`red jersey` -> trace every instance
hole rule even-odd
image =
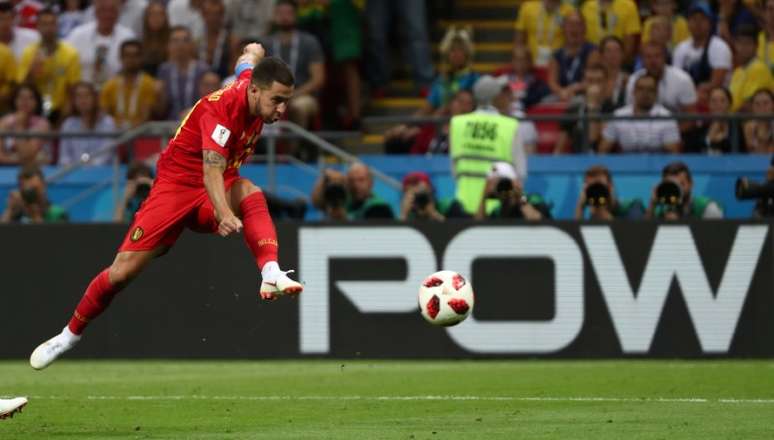
[[[196,187],[203,187],[203,150],[214,151],[227,159],[227,167],[224,173],[224,181],[238,176],[238,169],[254,150],[263,126],[262,118],[249,115],[247,92],[252,72],[251,68],[241,73],[234,83],[229,86],[202,97],[183,120],[177,132],[161,155],[157,165],[158,179]]]

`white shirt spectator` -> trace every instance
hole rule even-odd
[[[141,36],[143,31],[143,19],[145,10],[148,5],[148,0],[123,0],[120,10],[118,23],[132,30],[137,36]],[[88,22],[95,20],[93,4],[85,12],[85,21]]]
[[[16,59],[19,60],[25,48],[29,45],[38,42],[40,39],[40,34],[36,30],[18,27],[13,27],[13,39],[9,45]]]
[[[120,24],[116,24],[111,35],[105,36],[98,33],[96,22],[92,21],[79,26],[71,31],[66,41],[75,47],[79,54],[82,80],[88,82],[92,82],[99,86],[120,71],[121,67],[120,60],[120,47],[123,42],[135,38],[134,32]]]
[[[627,153],[640,152],[659,152],[665,150],[666,145],[680,143],[680,133],[676,120],[661,120],[624,120],[620,121],[612,120],[607,123],[603,130],[603,137],[606,141],[617,143],[623,152]],[[652,116],[668,116],[672,114],[663,105],[655,104],[648,114]],[[635,113],[632,105],[628,105],[615,111],[614,116],[631,116]]]
[[[704,52],[704,47],[695,47],[692,37],[676,46],[673,55],[672,65],[688,72],[691,66],[700,62]],[[716,36],[711,36],[707,49],[708,63],[712,69],[732,69],[732,53],[730,47],[720,38]]]
[[[203,38],[205,31],[204,21],[200,10],[191,6],[190,0],[170,0],[167,6],[167,12],[171,26],[186,26],[191,32],[192,38],[197,45]]]
[[[690,76],[681,69],[670,65],[666,65],[658,85],[658,92],[657,103],[673,111],[679,111],[681,108],[694,105],[698,99],[693,81]],[[638,78],[646,74],[646,70],[642,68],[630,76],[627,86],[627,105],[633,104],[633,93],[634,85]]]
[[[84,154],[93,154],[106,146],[111,140],[110,138],[88,137],[83,138],[71,137],[62,137],[59,146],[59,152],[58,165],[64,165],[79,162]],[[117,131],[113,119],[108,115],[100,115],[95,127],[91,130],[87,127],[85,127],[81,118],[77,116],[73,116],[69,117],[64,121],[60,130],[63,133],[81,132],[88,131],[110,133]],[[110,153],[94,158],[91,165],[103,165],[110,164],[114,158],[114,153]]]

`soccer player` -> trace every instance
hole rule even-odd
[[[26,398],[22,397],[11,399],[0,399],[0,420],[11,417],[18,412],[21,412],[28,402]]]
[[[281,271],[277,261],[278,246],[275,229],[263,194],[252,182],[239,176],[238,169],[253,151],[264,124],[276,122],[284,113],[294,90],[294,77],[288,65],[276,58],[264,56],[264,49],[257,42],[246,46],[237,62],[235,82],[200,99],[183,120],[177,132],[158,161],[156,180],[148,197],[137,214],[112,264],[92,280],[68,324],[60,333],[37,347],[30,357],[31,367],[42,370],[78,342],[86,326],[106,309],[115,295],[143,270],[153,258],[163,255],[171,248],[185,227],[200,232],[217,233],[224,237],[241,231],[261,273],[260,297],[268,301],[285,294],[297,295],[304,287],[287,276],[288,272]]]

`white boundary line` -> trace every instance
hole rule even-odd
[[[308,395],[292,396],[288,395],[260,396],[225,396],[187,395],[127,396],[92,395],[88,396],[30,396],[30,399],[51,400],[84,400],[145,401],[183,401],[187,400],[216,401],[503,401],[526,402],[556,402],[603,403],[710,403],[733,404],[774,404],[774,399],[700,398],[660,398],[590,397],[562,397],[494,396],[436,395],[397,396],[338,396]]]

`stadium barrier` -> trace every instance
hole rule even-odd
[[[282,267],[296,268],[307,289],[298,299],[284,298],[270,304],[257,299],[258,274],[240,236],[225,239],[186,232],[171,253],[153,263],[87,331],[87,338],[68,356],[72,358],[274,358],[279,357],[396,358],[539,357],[558,358],[671,357],[774,357],[774,290],[772,222],[709,221],[692,223],[619,222],[610,225],[555,222],[536,224],[479,224],[460,222],[442,224],[380,225],[278,224]],[[0,237],[6,251],[0,254],[4,288],[2,296],[3,326],[15,334],[5,339],[0,349],[1,358],[25,358],[36,345],[64,325],[90,278],[109,263],[127,227],[107,225],[2,226]],[[425,323],[418,312],[416,293],[423,278],[440,268],[458,271],[470,278],[478,299],[472,317],[458,327],[438,328]]]

